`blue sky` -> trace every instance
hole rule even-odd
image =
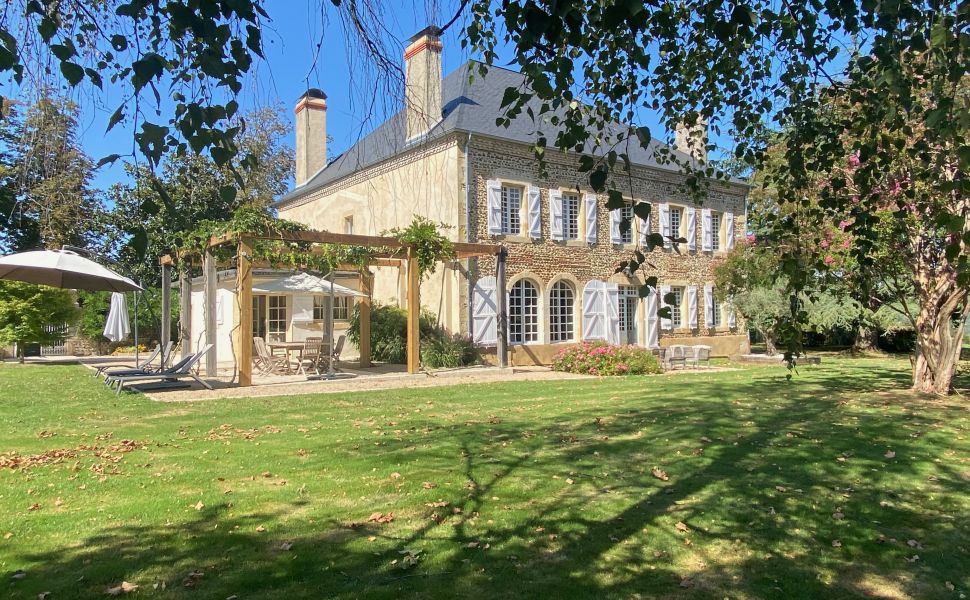
[[[400,100],[383,93],[375,94],[372,83],[354,63],[354,57],[348,54],[341,22],[327,0],[268,0],[265,5],[272,20],[264,33],[265,60],[257,65],[239,100],[244,110],[279,103],[285,105],[287,118],[292,121],[294,103],[308,87],[318,87],[328,95],[328,133],[334,138],[330,153],[340,153],[382,121],[386,111],[395,107]],[[114,109],[112,89],[103,100],[81,96],[81,141],[86,151],[96,160],[113,153],[130,153],[132,148],[132,124],[120,124],[106,134],[107,121]],[[431,20],[429,13],[436,2],[388,3],[383,23],[399,47],[394,55],[403,63],[402,53],[409,37],[423,28],[432,20],[442,23],[451,18],[457,5],[450,2],[442,4],[438,10],[442,15]],[[459,36],[463,24],[459,20],[444,36],[443,71],[447,74],[470,57],[460,46]],[[103,188],[126,178],[119,160],[115,165],[103,167],[96,175],[94,185]],[[289,134],[286,143],[293,144],[293,135]],[[322,41],[319,53],[315,48]]]

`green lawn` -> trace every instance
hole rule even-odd
[[[0,465],[0,482],[0,597],[104,598],[106,589],[126,581],[139,586],[129,597],[174,598],[707,598],[959,598],[970,593],[970,420],[966,398],[919,399],[906,392],[908,360],[840,360],[802,369],[790,383],[780,367],[666,377],[500,384],[372,393],[167,404],[106,391],[80,366],[0,366]],[[367,521],[373,513],[394,514],[390,522]]]

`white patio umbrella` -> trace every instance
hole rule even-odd
[[[130,332],[126,297],[124,293],[114,292],[111,297],[110,308],[103,334],[107,338],[113,342],[118,342],[126,338]]]
[[[142,291],[142,288],[133,281],[93,261],[67,250],[44,250],[18,253],[0,257],[0,279],[15,280],[61,288],[95,291],[110,291],[115,292]]]
[[[144,291],[141,287],[132,280],[70,250],[55,250],[29,251],[0,257],[0,279],[14,280],[66,289],[75,289],[91,291],[108,291],[120,293]],[[136,315],[135,324],[135,356],[138,361],[137,294],[135,300]],[[126,325],[127,327],[127,311],[124,311]],[[111,302],[113,309],[115,299]]]

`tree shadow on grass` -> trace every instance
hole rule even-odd
[[[694,381],[675,398],[654,397],[630,384],[629,392],[644,401],[611,400],[550,420],[518,419],[510,409],[500,416],[446,425],[432,418],[410,425],[435,429],[432,445],[416,449],[407,441],[390,439],[373,458],[375,465],[445,463],[438,446],[461,448],[461,472],[444,475],[465,481],[463,490],[444,492],[448,507],[400,505],[415,522],[384,525],[337,520],[310,521],[301,502],[278,506],[269,512],[239,516],[225,507],[204,508],[193,520],[168,526],[110,528],[76,546],[30,555],[30,578],[10,587],[13,597],[31,597],[50,588],[55,597],[103,597],[105,588],[138,573],[136,583],[157,597],[322,598],[474,598],[787,597],[949,597],[941,581],[966,577],[967,553],[943,556],[941,545],[967,537],[966,524],[940,516],[936,506],[957,504],[966,491],[960,472],[937,463],[929,481],[923,469],[928,448],[948,447],[938,417],[900,408],[897,389],[906,384],[905,373],[861,368],[851,372],[814,373],[811,380],[790,384],[768,374],[734,382]],[[917,550],[905,542],[917,540],[922,560],[906,562]],[[906,476],[921,484],[910,488],[894,487]],[[595,386],[574,393],[596,393]],[[901,459],[887,459],[888,448]],[[417,565],[404,568],[415,555]]]

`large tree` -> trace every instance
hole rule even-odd
[[[90,186],[94,165],[77,141],[77,106],[69,100],[45,93],[30,105],[17,104],[9,105],[6,117],[0,124],[0,184],[3,188],[1,204],[3,228],[0,232],[0,246],[10,251],[39,247],[57,248],[65,244],[86,247],[93,243],[99,230],[102,208],[96,193]]]
[[[60,326],[71,323],[77,318],[77,310],[70,291],[45,286],[13,281],[0,280],[0,345],[18,344],[18,356],[23,360],[25,343],[53,343],[61,338]]]

